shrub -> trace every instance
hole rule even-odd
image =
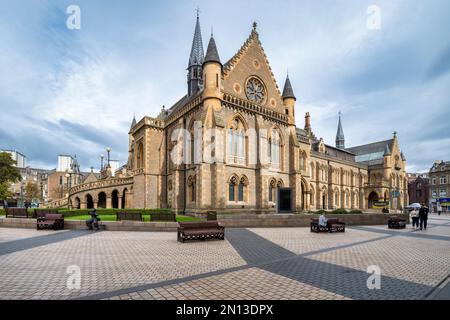
[[[97,213],[100,215],[115,215],[117,211],[122,211],[141,212],[145,215],[147,215],[153,213],[171,213],[171,209],[111,209],[97,208]],[[89,213],[92,209],[74,209],[60,208],[59,207],[58,212],[62,214],[66,217],[69,217],[83,215],[88,215]],[[41,209],[39,210],[43,210],[45,209]]]
[[[331,212],[333,214],[346,214],[348,213],[346,209],[342,208],[338,208]]]
[[[328,212],[322,209],[320,210],[319,210],[315,212],[312,213],[314,214],[325,214]]]
[[[360,214],[364,213],[360,210],[354,209],[349,212],[352,214]]]

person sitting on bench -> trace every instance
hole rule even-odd
[[[327,219],[323,213],[322,213],[319,218],[319,226],[326,227],[327,227]]]
[[[92,216],[91,217],[90,219],[86,221],[86,224],[89,229],[89,230],[93,230],[94,227],[97,230],[99,230],[99,226],[98,221],[100,221],[101,220],[97,213],[95,207],[93,210],[88,213]]]

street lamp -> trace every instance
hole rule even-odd
[[[104,155],[102,154],[100,156],[101,162],[100,173],[103,169],[103,163]]]
[[[70,210],[70,202],[69,195],[70,197],[71,180],[72,171],[70,168],[68,171],[67,169],[65,176],[67,179],[67,196],[68,206]]]
[[[107,147],[106,150],[108,154],[107,161],[109,167],[110,164],[110,156],[111,148],[109,147]]]

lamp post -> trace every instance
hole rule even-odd
[[[70,170],[67,170],[65,176],[67,180],[67,195],[68,207],[70,210],[70,201],[69,197],[70,197],[71,180],[72,170],[68,169]]]
[[[112,148],[108,147],[106,149],[108,156],[107,157],[107,161],[109,167],[110,164],[110,155],[111,149]]]
[[[102,154],[100,156],[101,162],[100,173],[103,169],[103,163],[104,155]]]

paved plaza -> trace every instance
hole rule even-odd
[[[450,216],[430,215],[428,231],[414,231],[409,224],[406,230],[390,230],[383,226],[360,226],[348,227],[345,233],[327,234],[312,234],[308,228],[268,228],[226,229],[226,241],[189,242],[184,244],[177,242],[175,233],[139,232],[38,231],[27,229],[0,228],[0,299],[218,299],[223,300],[238,299],[450,299]],[[367,283],[369,266],[379,266],[381,273],[381,289],[368,290]],[[70,266],[80,267],[80,288],[68,288]]]

